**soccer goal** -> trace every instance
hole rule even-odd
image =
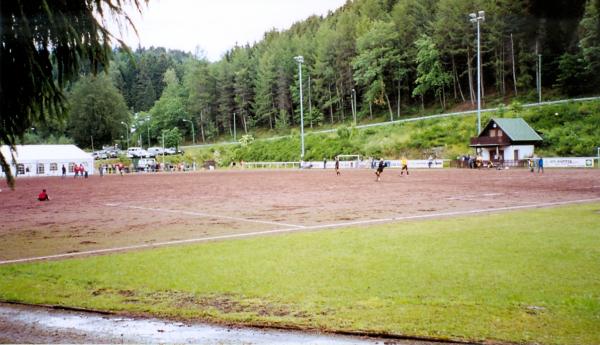
[[[339,158],[341,168],[360,168],[362,164],[362,160],[361,155],[359,155],[353,154],[355,155],[349,154],[351,155],[340,155],[336,156]]]

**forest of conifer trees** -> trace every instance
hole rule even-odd
[[[469,19],[469,13],[483,10],[487,17],[481,24],[482,74],[482,100],[536,97],[537,63],[541,60],[541,87],[550,94],[564,96],[591,94],[600,87],[600,21],[598,17],[600,0],[358,0],[354,0],[324,17],[313,16],[295,24],[288,30],[266,32],[260,42],[233,47],[219,61],[210,62],[200,53],[194,54],[157,48],[138,48],[131,54],[116,49],[108,76],[121,96],[119,109],[127,109],[126,118],[154,140],[165,130],[176,128],[189,138],[191,131],[183,119],[194,121],[197,142],[207,142],[232,133],[233,127],[242,134],[261,129],[283,129],[299,125],[300,112],[297,55],[304,56],[303,72],[304,122],[306,127],[352,121],[352,95],[355,91],[358,120],[378,116],[394,119],[426,107],[443,111],[450,108],[471,109],[476,103],[476,29]],[[79,109],[80,115],[72,113],[67,125],[69,133],[82,132],[75,140],[79,145],[90,146],[85,139],[95,135],[108,143],[119,137],[122,127],[116,120],[107,121],[100,134],[97,129],[82,129],[71,119],[86,116],[86,106],[78,107],[82,94],[77,91],[80,82],[73,85],[70,100],[73,109]]]

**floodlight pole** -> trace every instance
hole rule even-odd
[[[302,82],[302,64],[304,61],[303,56],[298,56],[294,57],[294,59],[298,64],[299,74],[300,96],[300,101],[301,123],[301,159],[305,158],[304,157],[305,150],[304,145],[304,134],[303,113],[303,103]]]
[[[147,126],[148,142],[148,147],[150,147],[150,137],[149,132],[150,124],[148,123],[150,119],[150,117],[146,117]]]
[[[478,129],[477,136],[481,131],[481,72],[481,64],[480,41],[480,22],[485,21],[485,12],[479,10],[477,14],[473,13],[470,14],[470,20],[472,23],[476,23],[477,31],[477,131]]]
[[[192,134],[192,142],[194,146],[195,144],[195,134],[193,121],[187,120],[188,119],[183,119],[184,122],[189,122],[191,124]]]
[[[127,143],[127,144],[128,149],[130,145],[129,140],[129,131],[130,133],[129,125],[126,123],[122,121],[121,124],[122,124],[126,127],[127,131],[126,133]]]
[[[164,171],[165,163],[165,136],[164,138],[165,133],[163,129],[162,134],[162,157],[163,169]]]

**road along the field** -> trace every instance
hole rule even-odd
[[[94,177],[87,179],[36,178],[18,179],[16,191],[3,190],[0,194],[0,263],[7,263],[96,254],[161,246],[299,231],[307,231],[386,222],[403,222],[436,217],[446,217],[530,208],[547,207],[600,200],[599,170],[547,170],[545,174],[533,174],[523,170],[468,170],[464,169],[415,170],[408,176],[400,176],[398,171],[385,170],[379,183],[371,170],[347,170],[337,177],[332,171],[316,169],[309,171],[220,171],[180,174],[142,174],[138,175]],[[47,189],[52,200],[44,203],[34,200],[41,188]]]

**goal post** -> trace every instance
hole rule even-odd
[[[345,154],[341,155],[337,155],[338,158],[340,162],[340,168],[360,168],[361,166],[362,160],[361,155],[355,154]]]

